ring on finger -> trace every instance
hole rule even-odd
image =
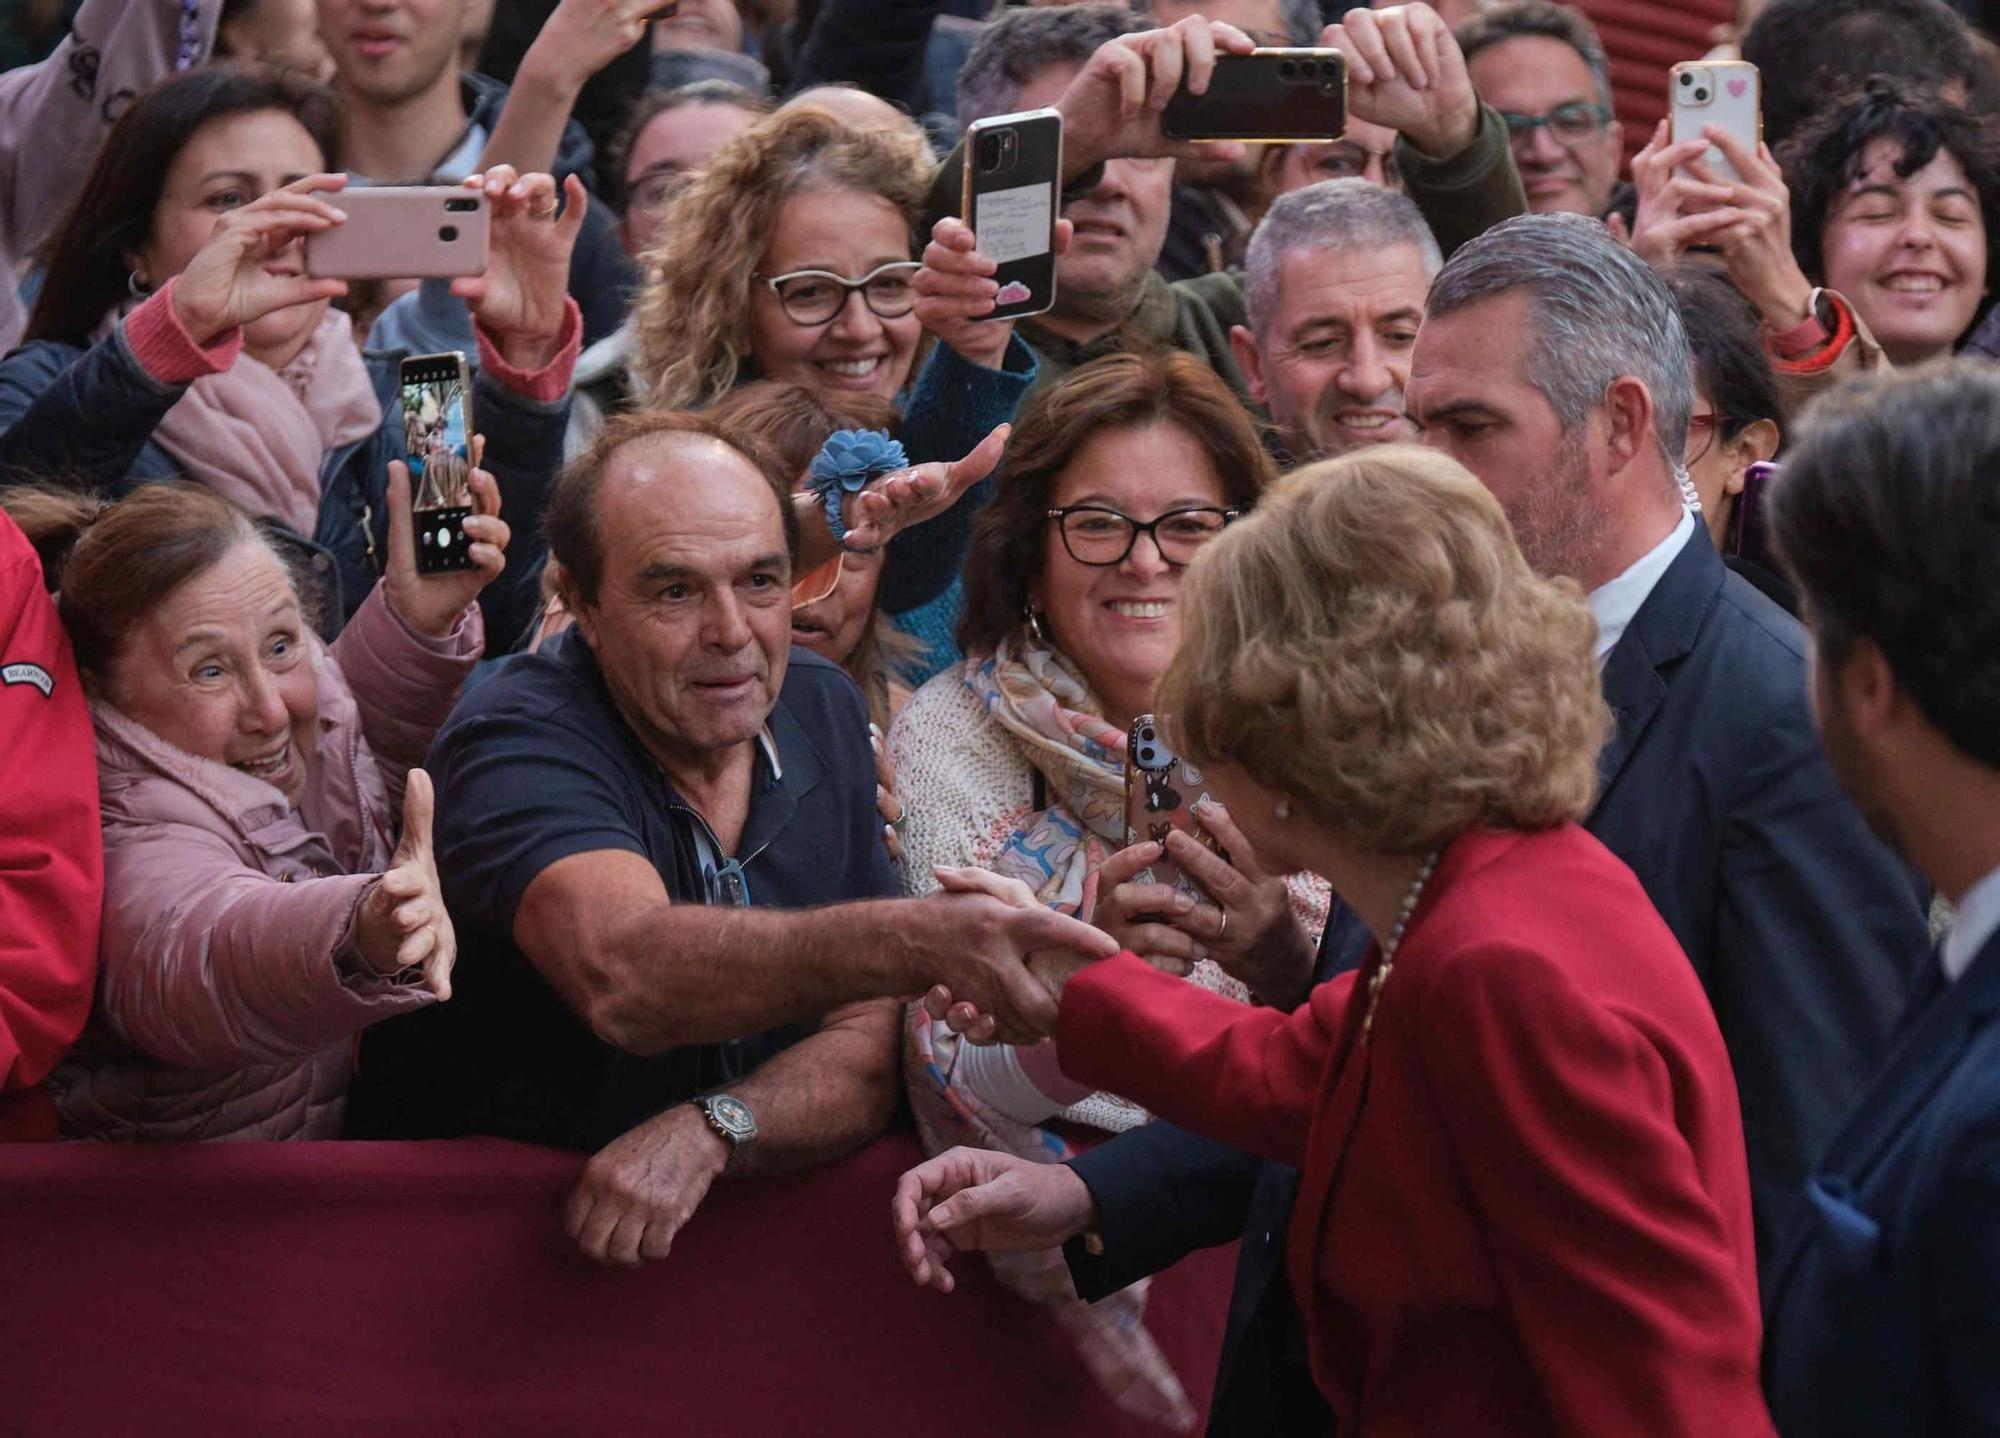
[[[896,831],[899,836],[904,832],[909,818],[908,806],[899,800],[897,817],[889,821],[890,827]]]
[[[1223,942],[1226,936],[1229,914],[1227,908],[1220,908],[1220,922],[1215,942],[1219,944]]]

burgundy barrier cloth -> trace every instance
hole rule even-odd
[[[668,1258],[636,1273],[601,1269],[579,1256],[561,1230],[561,1212],[582,1156],[494,1140],[382,1144],[0,1145],[0,1433],[845,1434],[1154,1434],[1097,1393],[1048,1318],[998,1289],[978,1259],[958,1261],[959,1291],[943,1296],[912,1285],[892,1253],[887,1207],[897,1175],[922,1157],[911,1134],[898,1132],[840,1163],[805,1175],[716,1185]],[[1233,1247],[1197,1254],[1154,1282],[1149,1322],[1205,1417],[1235,1258]]]

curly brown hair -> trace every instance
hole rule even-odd
[[[1612,727],[1594,661],[1595,619],[1574,582],[1535,576],[1521,555],[1497,500],[1459,464],[1430,450],[1393,445],[1308,466],[1282,480],[1257,511],[1205,547],[1182,582],[1180,641],[1157,698],[1180,752],[1195,764],[1228,763],[1295,801],[1322,826],[1371,852],[1416,853],[1439,846],[1470,825],[1540,828],[1582,818],[1596,793],[1597,756]]]
[[[809,106],[771,114],[731,141],[676,200],[660,245],[643,257],[644,283],[636,305],[637,347],[633,368],[652,407],[698,408],[712,403],[736,384],[750,349],[750,311],[753,277],[787,198],[813,188],[847,188],[878,195],[904,213],[911,230],[911,256],[915,256],[932,159],[921,134],[912,128],[865,131],[850,127],[824,110]]]
[[[1211,367],[1183,351],[1114,354],[1085,365],[1030,397],[1009,440],[994,497],[979,517],[963,575],[964,609],[958,640],[967,656],[990,654],[1022,628],[1031,595],[1045,568],[1052,494],[1069,461],[1088,440],[1103,432],[1166,423],[1177,424],[1205,448],[1219,475],[1229,506],[1248,512],[1275,478],[1275,468],[1259,440],[1255,424]]]

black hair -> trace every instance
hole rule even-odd
[[[1934,369],[1849,384],[1814,405],[1768,503],[1780,559],[1801,588],[1821,662],[1838,666],[1861,637],[1872,641],[1922,713],[1957,749],[1981,764],[2000,769],[2000,587],[1992,579],[2000,570],[2000,372],[1980,361],[1958,360]]]
[[[1988,104],[1993,86],[1966,24],[1943,0],[1771,0],[1742,35],[1742,58],[1757,65],[1761,74],[1764,139],[1775,150],[1832,95],[1850,89],[1877,75],[1944,86],[1956,81],[1979,108]]]
[[[1768,418],[1783,431],[1786,418],[1780,390],[1762,338],[1759,314],[1723,273],[1705,266],[1690,264],[1667,280],[1679,307],[1693,362],[1697,385],[1716,411],[1719,437],[1732,440],[1751,424]]]
[[[1893,170],[1906,180],[1944,151],[1957,160],[1976,193],[1986,236],[1988,285],[2000,276],[2000,136],[1991,113],[1974,113],[1948,102],[1935,90],[1880,76],[1838,98],[1798,129],[1779,155],[1791,195],[1792,246],[1802,272],[1817,284],[1824,281],[1823,236],[1828,219],[1842,193],[1861,172],[1868,146],[1878,139],[1890,140],[1902,151]]]
[[[320,146],[327,170],[338,165],[338,105],[331,92],[290,77],[217,64],[168,79],[134,99],[110,130],[74,203],[39,251],[46,276],[23,338],[84,344],[109,313],[128,296],[129,263],[125,257],[148,240],[173,161],[201,126],[220,118],[275,109],[293,115]]]

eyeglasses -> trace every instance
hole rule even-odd
[[[1687,439],[1684,448],[1684,465],[1690,468],[1701,461],[1712,447],[1719,428],[1720,416],[1713,412],[1690,415]]]
[[[740,860],[729,858],[719,866],[713,865],[704,853],[700,863],[700,871],[705,903],[715,906],[738,907],[749,907],[750,901],[747,878]]]
[[[1193,507],[1173,510],[1144,524],[1112,508],[1083,505],[1047,510],[1047,517],[1057,522],[1063,546],[1072,559],[1087,566],[1108,567],[1123,563],[1142,534],[1150,536],[1160,556],[1171,565],[1188,565],[1200,548],[1221,533],[1242,511],[1231,508]]]
[[[831,322],[844,308],[850,293],[860,290],[865,306],[880,319],[895,319],[911,313],[918,296],[913,279],[922,266],[917,260],[885,263],[856,281],[827,271],[807,269],[769,277],[755,275],[773,292],[786,316],[796,324],[810,326]]]
[[[1499,113],[1507,129],[1511,145],[1520,146],[1530,143],[1536,130],[1546,126],[1559,144],[1570,146],[1587,140],[1601,133],[1611,120],[1612,112],[1608,106],[1580,101],[1574,101],[1559,105],[1544,114],[1530,115],[1503,111]]]
[[[655,168],[644,173],[628,189],[627,209],[655,213],[659,212],[690,184],[694,177],[690,172],[676,168]]]

